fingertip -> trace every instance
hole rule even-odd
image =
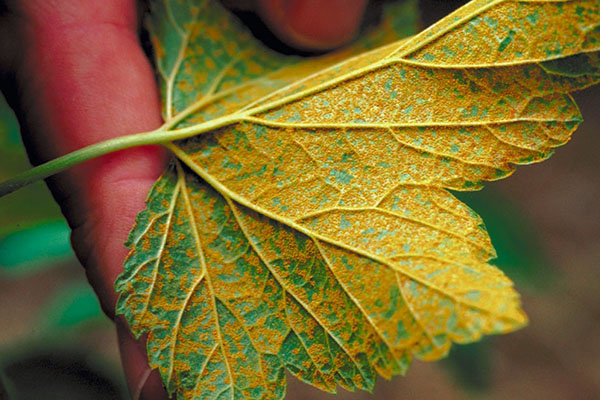
[[[134,399],[139,400],[159,400],[168,399],[168,396],[162,384],[160,376],[157,370],[152,370],[147,376],[147,378],[143,385],[140,389],[138,397],[134,397]]]
[[[95,160],[90,161],[79,169],[81,178],[78,185],[80,192],[69,201],[63,203],[63,208],[71,224],[72,231],[71,238],[72,244],[82,264],[86,266],[86,276],[98,295],[102,308],[109,317],[113,317],[117,295],[114,288],[114,283],[123,270],[123,262],[130,250],[123,245],[126,240],[138,214],[144,207],[148,192],[163,170],[168,154],[161,146],[143,146],[109,154]]]
[[[136,340],[130,332],[126,322],[122,317],[116,317],[116,323],[119,347],[125,375],[131,396],[132,400],[167,400],[169,398],[163,385],[159,374],[157,370],[152,370],[148,365],[144,339]]]
[[[314,50],[324,50],[334,48],[344,44],[353,39],[358,32],[368,0],[330,0],[326,1],[314,0],[258,0],[258,10],[265,21],[283,40],[296,47]]]

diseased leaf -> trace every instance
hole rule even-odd
[[[480,218],[445,190],[477,190],[483,181],[502,178],[513,172],[513,165],[543,160],[568,139],[582,119],[568,92],[592,85],[600,79],[600,6],[596,0],[548,1],[475,0],[417,36],[340,61],[354,51],[303,62],[267,51],[213,1],[154,0],[151,24],[164,103],[165,128],[189,138],[167,145],[177,157],[155,185],[127,243],[132,250],[116,286],[120,296],[116,311],[126,316],[135,335],[147,332],[150,366],[158,368],[169,391],[182,399],[283,398],[285,390],[285,369],[305,381],[331,393],[339,386],[371,390],[377,374],[387,377],[405,372],[413,357],[431,361],[446,355],[452,342],[473,342],[485,334],[509,332],[527,323],[509,278],[487,262],[496,255]]]

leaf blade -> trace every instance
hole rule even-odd
[[[500,179],[512,173],[514,166],[543,160],[568,139],[582,119],[568,92],[596,83],[600,78],[598,29],[600,9],[595,1],[526,1],[476,0],[421,34],[342,61],[353,52],[279,69],[291,63],[246,40],[244,33],[219,17],[197,22],[212,29],[223,23],[226,35],[216,40],[216,48],[230,42],[230,48],[205,57],[209,72],[198,72],[202,77],[182,77],[185,101],[166,101],[167,128],[199,129],[200,135],[167,145],[178,158],[156,185],[134,229],[131,254],[119,283],[119,312],[125,315],[137,334],[149,332],[150,365],[159,368],[169,390],[184,398],[228,397],[235,398],[282,398],[285,387],[285,369],[303,380],[330,392],[337,386],[371,390],[376,373],[387,377],[405,372],[413,357],[432,361],[445,355],[452,344],[478,340],[481,335],[515,330],[527,323],[518,297],[506,275],[487,263],[495,254],[481,220],[445,190],[475,190],[486,180]],[[547,32],[562,33],[550,51],[534,40],[526,53],[521,46],[530,25],[557,23]],[[166,242],[166,251],[156,256],[156,272],[140,279],[131,276],[147,267],[137,253],[148,255],[148,242]],[[502,19],[504,36],[490,36],[490,29]],[[203,130],[202,125],[225,115],[225,122]],[[256,74],[233,72],[257,62]],[[153,222],[168,215],[177,222],[172,226]],[[469,54],[463,54],[465,40],[476,44]],[[197,46],[186,58],[204,56]],[[198,79],[198,85],[184,84]]]

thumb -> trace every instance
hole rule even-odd
[[[259,14],[275,33],[283,40],[294,46],[310,50],[324,50],[334,48],[344,44],[353,39],[359,29],[368,0],[258,0],[258,7]]]

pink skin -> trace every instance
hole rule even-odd
[[[122,135],[152,130],[162,125],[159,99],[152,69],[140,46],[137,35],[137,8],[134,0],[15,0],[13,23],[17,33],[10,40],[18,40],[17,80],[25,117],[21,122],[28,133],[25,140],[33,160],[44,161],[88,145]],[[114,318],[115,295],[113,284],[122,267],[127,251],[123,244],[138,212],[142,209],[150,187],[162,171],[167,155],[163,148],[148,146],[117,152],[82,164],[50,180],[49,184],[72,228],[73,246],[108,316]],[[314,0],[258,0],[258,11],[277,34],[290,43],[306,48],[323,49],[338,46],[353,37],[360,22],[367,0],[333,0],[325,2]],[[167,398],[156,371],[151,372],[147,364],[143,342],[135,341],[122,318],[116,318],[116,324],[124,370],[133,398],[150,400]]]
[[[347,42],[353,38],[360,23],[368,0],[258,0],[258,9],[263,18],[282,39],[297,47],[317,50],[330,49]]]

